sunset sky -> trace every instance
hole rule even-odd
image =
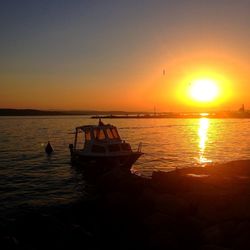
[[[1,29],[0,50],[0,108],[25,108],[48,109],[152,111],[155,105],[158,111],[236,110],[244,103],[247,109],[250,109],[250,0],[124,0],[85,0],[2,0],[0,4],[0,25]],[[190,89],[197,80],[213,81],[218,89],[217,97],[207,102],[196,100],[190,94]]]

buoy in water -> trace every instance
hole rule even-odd
[[[48,143],[45,149],[45,151],[49,156],[53,151],[53,149],[49,141],[48,142]]]

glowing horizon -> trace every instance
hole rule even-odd
[[[115,3],[109,0],[104,3],[81,2],[77,1],[67,2],[55,1],[49,3],[36,0],[24,3],[14,0],[15,4],[3,3],[0,9],[0,18],[2,29],[2,43],[0,47],[0,108],[19,108],[81,110],[99,110],[152,111],[155,105],[158,111],[191,111],[200,112],[214,110],[235,110],[244,103],[248,110],[250,106],[249,92],[250,88],[249,54],[250,22],[248,10],[250,3],[244,2],[227,1],[199,3],[193,0],[176,3],[171,1],[150,2],[146,1]],[[214,80],[218,89],[218,96],[212,101],[199,101],[199,94],[190,99],[190,83],[200,79]]]

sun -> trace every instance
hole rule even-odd
[[[208,79],[200,79],[192,81],[190,83],[189,93],[191,98],[196,101],[203,102],[210,102],[216,99],[219,93],[219,89],[217,84],[214,80]]]

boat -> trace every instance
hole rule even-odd
[[[119,167],[124,170],[130,170],[132,166],[143,153],[141,151],[142,144],[140,142],[136,150],[132,150],[131,145],[127,142],[121,138],[116,127],[110,124],[105,124],[99,119],[98,125],[88,125],[80,126],[75,128],[75,134],[74,143],[69,145],[70,152],[71,156],[71,160],[72,164],[76,164],[87,168],[92,171],[103,172],[107,171],[115,167]]]

